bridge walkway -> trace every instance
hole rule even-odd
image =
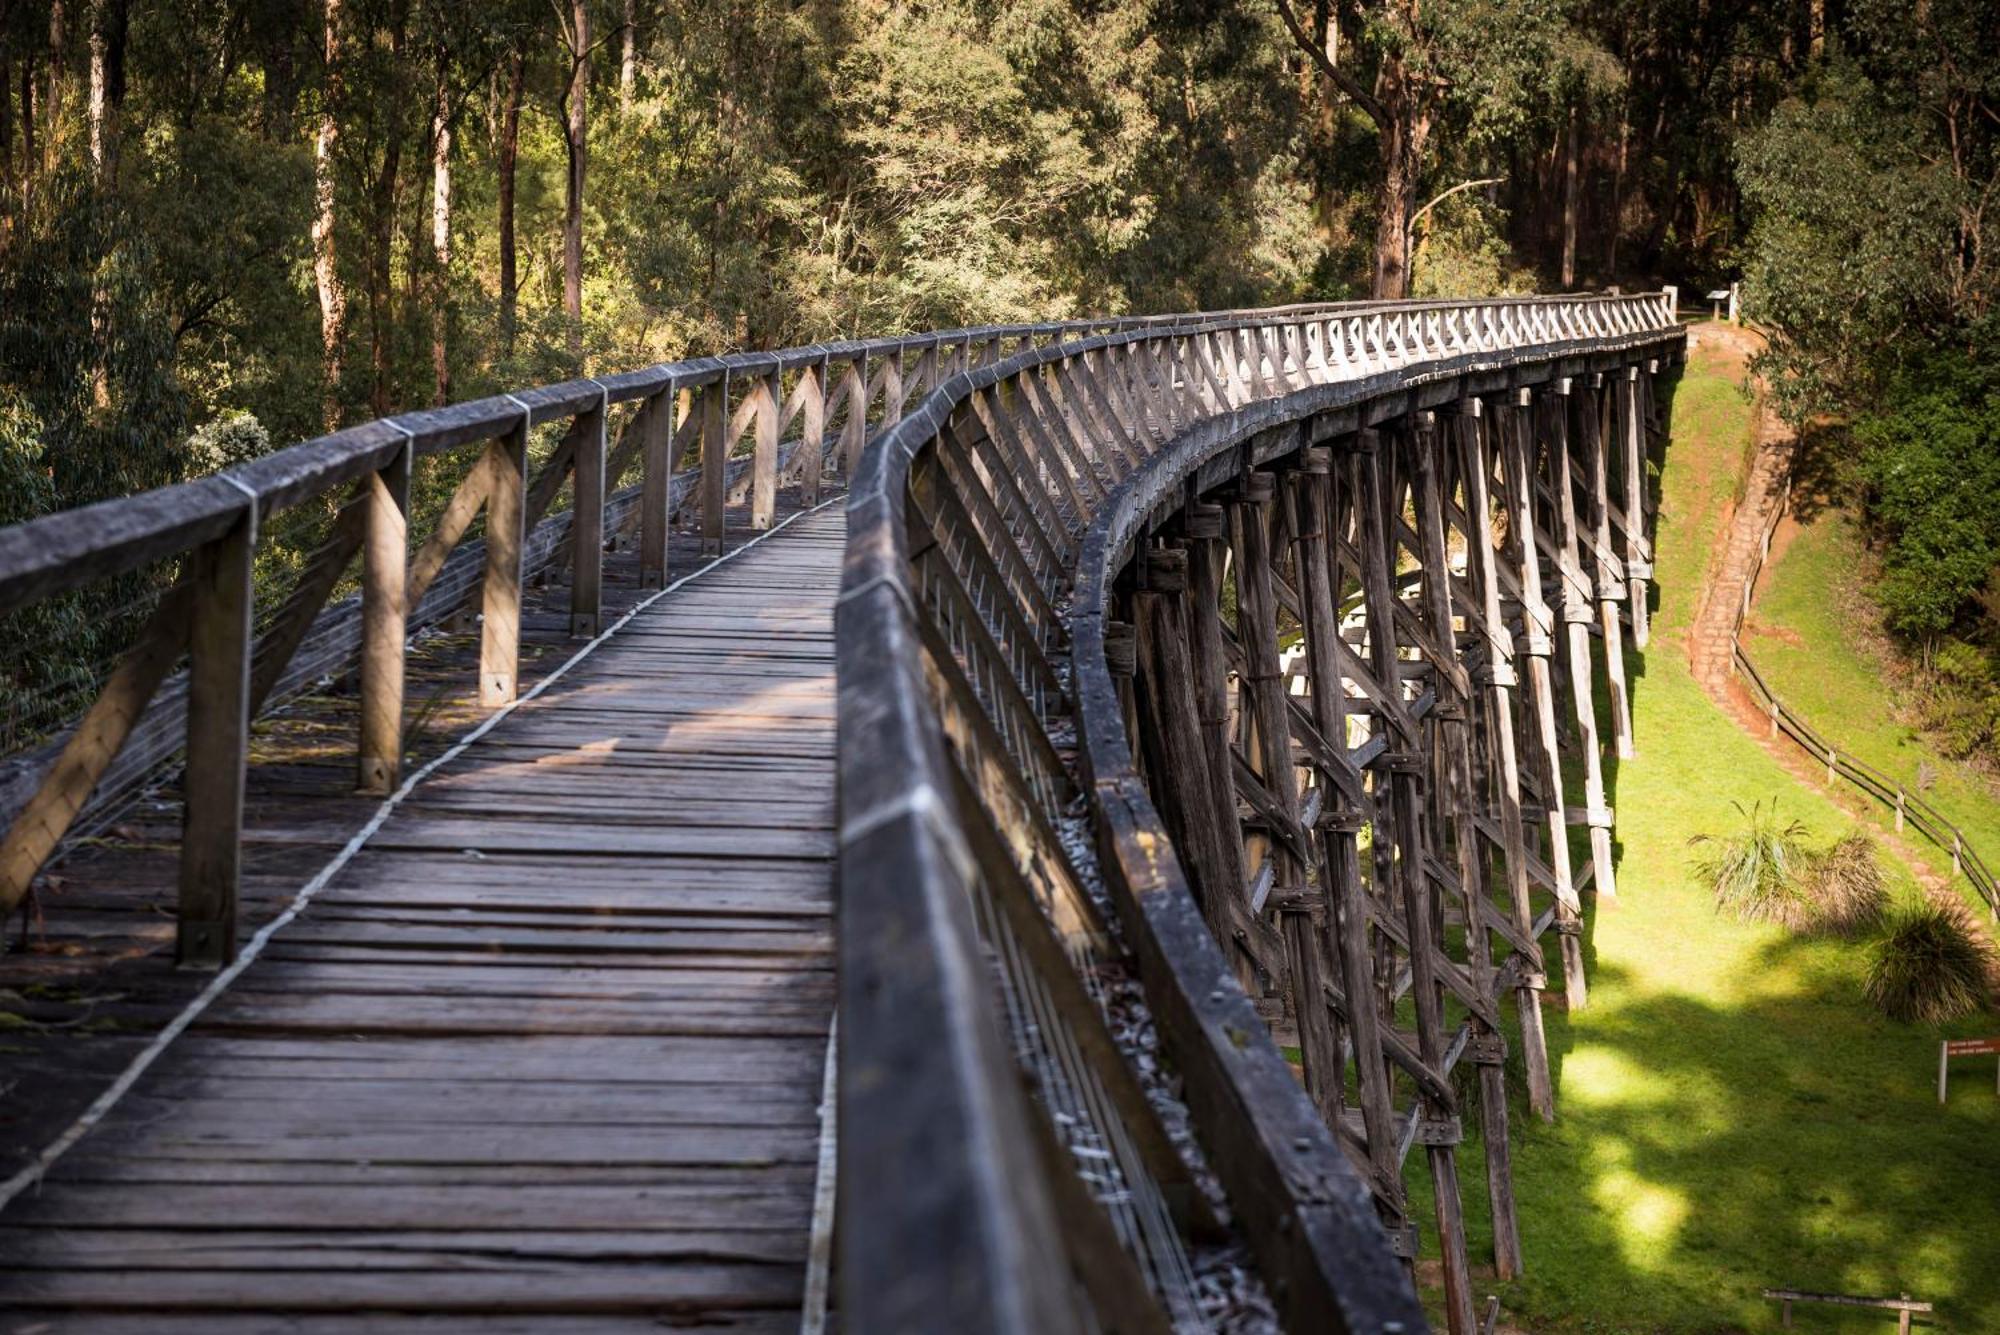
[[[659,599],[416,785],[321,892],[167,1048],[119,1103],[0,1216],[0,1331],[589,1331],[631,1329],[797,1330],[811,1238],[825,1063],[832,1010],[835,696],[832,616],[845,528],[838,506],[822,509]]]

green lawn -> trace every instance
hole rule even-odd
[[[1679,391],[1659,536],[1660,608],[1651,650],[1632,661],[1638,758],[1615,770],[1621,907],[1588,916],[1592,1005],[1573,1017],[1550,1005],[1548,1030],[1559,1082],[1559,1122],[1546,1127],[1518,1108],[1513,1119],[1517,1193],[1528,1274],[1504,1287],[1481,1275],[1479,1293],[1499,1292],[1513,1327],[1540,1332],[1777,1331],[1777,1306],[1758,1297],[1763,1285],[1863,1294],[1909,1293],[1938,1303],[1940,1325],[1955,1332],[2000,1331],[2000,1109],[1991,1062],[1967,1063],[1947,1111],[1934,1102],[1937,1031],[1880,1020],[1860,999],[1863,950],[1721,919],[1687,872],[1687,836],[1732,827],[1732,803],[1774,799],[1826,841],[1851,825],[1846,814],[1793,779],[1705,698],[1688,673],[1682,640],[1719,518],[1740,477],[1750,416],[1733,368],[1699,352]],[[1461,1167],[1476,1263],[1491,1256],[1478,1141],[1463,1146]],[[1893,1330],[1880,1317],[1815,1307],[1798,1311],[1799,1331]],[[1408,1176],[1413,1202],[1429,1202],[1429,1183],[1417,1151]],[[2000,1031],[1992,1016],[1950,1027],[1953,1036]]]
[[[1921,796],[1961,829],[1990,867],[2000,864],[2000,806],[1986,780],[1960,764],[1940,758],[1911,727],[1898,722],[1879,698],[1882,681],[1847,609],[1860,601],[1851,584],[1865,567],[1864,554],[1852,521],[1838,511],[1821,510],[1790,539],[1769,567],[1755,606],[1746,648],[1773,690],[1833,743],[1916,791],[1919,762],[1928,761],[1935,771],[1935,785]],[[1940,873],[1950,873],[1950,855],[1912,832],[1908,839]],[[1892,819],[1879,806],[1879,820]]]

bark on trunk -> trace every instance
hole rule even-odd
[[[432,301],[432,354],[435,385],[434,403],[441,406],[450,400],[447,306],[451,252],[451,179],[450,156],[452,139],[446,59],[443,51],[439,52],[433,126],[432,260],[434,265]]]
[[[1579,170],[1578,159],[1579,117],[1577,111],[1572,107],[1569,118],[1566,142],[1561,286],[1566,291],[1574,287],[1577,243],[1579,200]]]
[[[89,80],[87,110],[88,149],[94,174],[101,180],[105,162],[105,120],[106,40],[103,28],[103,0],[92,6],[92,20],[89,38]]]
[[[338,273],[335,233],[336,220],[334,166],[339,130],[336,110],[341,84],[341,0],[326,0],[324,14],[325,86],[315,144],[315,215],[311,231],[314,254],[314,272],[321,312],[324,373],[323,420],[327,431],[337,428],[340,418],[340,396],[347,297]]]
[[[368,276],[371,366],[370,408],[375,417],[384,417],[391,413],[390,374],[391,321],[393,317],[392,268],[396,193],[400,175],[401,138],[392,135],[385,149],[382,165],[371,190],[371,241]]]
[[[568,166],[563,241],[564,275],[564,309],[568,325],[569,348],[572,356],[580,359],[583,351],[582,310],[583,252],[582,231],[588,131],[587,105],[588,53],[590,45],[589,10],[585,0],[572,0],[571,27],[571,70],[566,95],[567,113],[565,131]]]
[[[371,191],[371,241],[368,270],[371,353],[370,407],[374,417],[385,417],[391,412],[390,360],[393,312],[392,264],[401,156],[403,144],[400,119],[392,119],[386,138],[382,161]],[[392,8],[390,39],[390,69],[402,70],[408,12],[407,3],[399,3]],[[389,92],[392,98],[400,95],[399,79]]]
[[[1630,125],[1629,101],[1621,101],[1618,156],[1615,167],[1611,203],[1611,213],[1607,228],[1607,254],[1606,271],[1607,281],[1617,281],[1618,248],[1622,223],[1625,180],[1629,159]]]
[[[621,119],[629,115],[636,78],[636,0],[624,0],[623,10],[622,43],[619,90]]]
[[[36,128],[36,72],[34,56],[32,52],[24,58],[20,96],[22,123],[23,151],[21,166],[21,179],[24,204],[38,168],[38,156]]]
[[[498,150],[500,326],[503,350],[511,353],[514,344],[517,316],[517,264],[515,222],[515,195],[520,113],[523,93],[525,53],[517,46],[512,57]]]
[[[64,48],[66,43],[65,10],[62,0],[52,0],[49,13],[47,86],[43,101],[45,122],[52,127],[56,124],[60,113],[64,90],[62,86],[65,74]]]
[[[1421,180],[1422,164],[1433,115],[1397,71],[1384,78],[1383,117],[1379,123],[1379,159],[1382,177],[1377,224],[1373,294],[1378,299],[1399,299],[1408,296],[1410,279],[1409,226]]]

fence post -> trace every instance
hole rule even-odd
[[[579,415],[574,466],[574,500],[572,516],[572,582],[570,604],[570,637],[592,639],[597,633],[602,609],[602,564],[604,540],[603,524],[606,483],[606,436],[608,397],[601,389],[598,406]]]
[[[668,568],[668,541],[675,428],[674,391],[672,384],[645,400],[638,409],[644,420],[638,425],[642,433],[642,482],[640,540],[640,588],[653,590],[664,586]]]
[[[525,515],[524,495],[530,420],[525,410],[519,424],[489,446],[488,455],[492,482],[487,503],[487,512],[480,679],[480,704],[485,707],[499,707],[514,701],[518,684],[522,556]]]
[[[234,960],[241,851],[240,847],[249,725],[248,700],[254,613],[253,567],[259,506],[253,496],[230,531],[195,551],[192,557],[192,607],[189,626],[190,656],[182,845],[180,854],[177,964],[183,968],[214,970]]]
[[[719,556],[723,548],[725,533],[725,509],[727,502],[727,467],[731,444],[727,439],[729,374],[726,370],[720,378],[703,386],[701,393],[700,453],[702,472],[701,486],[702,554]]]
[[[1899,784],[1896,795],[1894,829],[1899,834],[1903,833],[1905,824],[1906,802],[1906,795],[1904,789]]]
[[[1953,875],[1958,875],[1962,873],[1962,835],[1955,827],[1953,831],[1952,862]]]
[[[1827,752],[1827,782],[1830,787],[1834,784],[1836,777],[1836,753],[1833,747],[1829,745]]]
[[[800,474],[801,503],[808,508],[818,504],[822,482],[825,410],[827,395],[827,362],[823,360],[816,365],[805,368],[802,373],[802,408],[803,422],[801,448],[804,452]]]
[[[360,726],[357,791],[367,794],[385,795],[396,786],[402,753],[401,725],[405,698],[405,641],[407,630],[408,555],[407,524],[412,453],[408,438],[392,460],[369,479],[362,593],[363,633],[360,673]]]
[[[767,529],[774,523],[778,474],[779,424],[783,406],[781,371],[775,367],[760,379],[754,392],[758,397],[754,426],[753,472],[751,506],[751,528],[757,530]]]

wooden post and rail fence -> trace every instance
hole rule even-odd
[[[2000,882],[1960,828],[1908,786],[1838,747],[1783,701],[1767,682],[1743,647],[1741,633],[1770,552],[1773,535],[1789,505],[1792,481],[1788,474],[1778,500],[1765,518],[1755,560],[1730,623],[1731,666],[1744,684],[1757,708],[1767,718],[1770,738],[1787,738],[1817,764],[1824,765],[1829,788],[1842,779],[1885,807],[1893,814],[1893,826],[1897,835],[1911,829],[1950,856],[1953,876],[1962,876],[1988,908],[1992,921],[2000,924]]]
[[[1896,1316],[1898,1335],[1910,1335],[1914,1314],[1930,1314],[1935,1309],[1932,1303],[1913,1300],[1906,1294],[1896,1298],[1877,1298],[1830,1294],[1779,1288],[1766,1288],[1762,1292],[1766,1299],[1781,1302],[1781,1326],[1788,1330],[1793,1328],[1793,1307],[1795,1303],[1806,1303],[1894,1312]]]

